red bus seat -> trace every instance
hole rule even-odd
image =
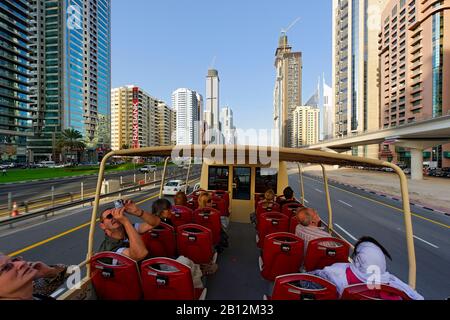
[[[221,217],[227,217],[229,216],[229,212],[226,202],[223,198],[213,196],[212,201],[212,207],[219,211]]]
[[[264,200],[264,194],[262,193],[255,193],[254,196],[254,204],[255,212],[256,212],[258,205],[260,202],[260,201]]]
[[[287,274],[298,273],[303,262],[304,248],[304,241],[300,238],[289,233],[274,233],[266,236],[264,242],[262,258],[260,258],[260,265],[261,275],[267,280],[274,281],[276,277]]]
[[[223,190],[217,190],[213,191],[213,197],[217,197],[221,198],[225,201],[227,208],[229,207],[230,203],[229,193],[227,191]]]
[[[332,265],[336,263],[347,263],[348,261],[350,246],[348,243],[340,239],[331,237],[329,238],[323,238],[310,241],[307,248],[305,259],[304,267],[307,272],[322,269],[328,266]]]
[[[266,236],[273,233],[288,232],[289,226],[289,220],[286,216],[281,213],[277,212],[272,212],[268,213],[264,213],[261,215],[259,223],[257,227],[258,235],[258,247],[262,248]]]
[[[288,203],[282,206],[282,210],[281,212],[289,217],[289,218],[295,215],[296,215],[298,209],[305,207],[301,204],[297,203]]]
[[[205,264],[210,263],[214,255],[213,247],[212,234],[211,230],[203,226],[194,224],[188,224],[177,227],[177,239],[178,253],[190,259],[198,264]]]
[[[412,300],[406,293],[396,288],[392,287],[388,285],[381,284],[378,288],[370,288],[365,284],[357,284],[346,287],[343,292],[341,299],[344,300]]]
[[[93,256],[90,261],[92,273],[91,276],[92,281],[98,300],[140,300],[142,296],[141,282],[137,263],[133,260],[123,255],[112,252],[101,252]],[[111,261],[116,261],[117,263],[113,265]]]
[[[172,206],[171,210],[173,214],[171,218],[171,220],[176,228],[181,225],[192,223],[193,215],[193,210],[187,207],[183,206]]]
[[[263,203],[259,203],[256,210],[256,219],[257,225],[259,224],[261,216],[264,213],[276,212],[280,212],[280,205],[275,202],[273,202],[271,206],[265,208],[263,207]]]
[[[221,232],[221,216],[220,212],[216,209],[209,207],[201,209],[195,210],[193,216],[193,223],[196,224],[201,225],[211,230],[213,239],[213,244],[216,245],[220,242]]]
[[[176,241],[175,228],[167,224],[161,222],[158,226],[154,228],[150,231],[142,235],[143,240],[147,249],[148,249],[150,257],[176,257],[177,254],[176,249]]]
[[[141,265],[142,285],[145,300],[199,300],[203,293],[203,300],[206,293],[206,289],[195,289],[194,287],[191,273],[191,269],[187,266],[175,260],[164,258],[155,258],[144,261]]]
[[[295,234],[296,232],[296,228],[300,223],[300,222],[297,218],[296,216],[292,216],[290,219],[290,223],[289,230],[290,233]]]
[[[330,282],[319,277],[307,274],[290,274],[277,277],[274,286],[272,296],[267,298],[270,300],[338,300],[338,294],[335,285]],[[312,289],[312,287],[316,288],[318,289]]]

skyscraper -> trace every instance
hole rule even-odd
[[[222,132],[224,139],[224,144],[229,144],[233,145],[237,143],[236,134],[236,128],[234,125],[234,118],[232,109],[228,107],[226,107],[221,109],[221,113],[220,117],[222,125]]]
[[[304,146],[309,145],[317,144],[319,140],[319,109],[315,107],[307,106],[298,106],[294,111],[292,116],[293,122],[292,126],[293,130],[292,136],[293,148],[299,148]]]
[[[111,107],[112,111],[111,132],[112,130],[112,150],[119,150],[125,148],[135,148],[155,146],[160,145],[160,133],[158,107],[161,103],[158,99],[154,98],[138,86],[132,85],[112,89],[111,95],[112,105]]]
[[[33,45],[37,48],[33,87],[36,113],[35,118],[35,137],[30,140],[29,147],[33,152],[35,161],[51,159],[55,156],[54,142],[63,130],[70,128],[80,131],[88,148],[88,160],[97,161],[99,149],[108,149],[110,140],[111,70],[111,0],[33,0],[32,4],[35,27],[33,31]],[[99,119],[106,119],[106,128],[99,130]]]
[[[199,127],[200,115],[198,112],[198,100],[196,92],[186,88],[180,88],[172,93],[172,106],[176,112],[176,141],[177,145],[183,145],[200,144],[200,125]]]
[[[333,97],[332,88],[326,84],[324,76],[323,79],[319,79],[316,91],[306,103],[305,105],[319,109],[319,139],[320,141],[334,138],[333,137],[333,130],[335,118],[334,113],[334,107],[332,102]]]
[[[28,137],[32,136],[33,132],[32,115],[32,108],[30,98],[30,84],[32,60],[29,49],[30,39],[30,35],[29,31],[31,18],[30,13],[29,1],[9,0],[2,0],[0,4],[0,156],[2,160],[25,162],[27,158],[27,151],[26,146]]]
[[[157,128],[156,134],[158,141],[158,146],[168,146],[172,145],[172,131],[175,126],[171,123],[174,119],[173,115],[174,111],[173,109],[169,107],[166,103],[162,101],[158,101],[156,120],[155,124]]]
[[[333,86],[336,117],[335,126],[335,137],[343,137],[379,129],[379,112],[378,61],[378,34],[380,30],[381,13],[387,0],[333,0]],[[378,146],[368,146],[354,149],[352,154],[374,158],[378,158]]]
[[[275,129],[279,131],[280,137],[279,142],[279,146],[284,147],[293,147],[292,134],[293,134],[292,119],[293,113],[296,107],[302,105],[302,52],[292,52],[292,48],[288,43],[287,35],[283,34],[279,40],[279,45],[276,51],[275,56],[276,80],[274,92],[274,115]]]
[[[213,143],[218,144],[222,143],[220,135],[221,128],[220,125],[219,113],[220,103],[220,81],[218,71],[214,69],[210,69],[206,78],[206,106],[204,115],[204,119],[206,126],[207,134],[205,138],[207,144]]]
[[[381,124],[383,128],[391,128],[418,122],[450,114],[450,40],[448,31],[450,27],[450,0],[439,1],[430,6],[430,1],[396,1],[390,0],[382,14],[382,30],[380,34],[380,41],[381,111]],[[450,145],[446,146],[437,146],[424,153],[424,160],[431,163],[438,167],[450,167]],[[411,161],[411,153],[409,149],[386,145],[382,147],[381,158],[407,164]]]

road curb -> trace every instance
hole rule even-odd
[[[371,190],[360,187],[354,186],[331,179],[329,179],[330,182],[355,189],[356,189],[375,195],[379,196],[399,202],[401,201],[401,199],[385,194],[381,193]],[[441,214],[450,217],[450,213],[445,212],[438,209],[431,208],[427,206],[421,204],[410,202],[410,205],[413,206],[421,208],[425,210]],[[312,176],[316,178],[318,177],[316,176]]]

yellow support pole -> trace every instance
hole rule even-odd
[[[298,164],[299,175],[299,179],[301,190],[302,205],[305,206],[305,196],[304,187],[303,172],[303,168],[301,164],[300,163],[296,163]]]
[[[410,205],[410,201],[408,189],[408,182],[406,176],[402,170],[398,166],[388,162],[384,162],[384,166],[394,169],[399,177],[402,196],[402,203],[403,207],[405,228],[406,236],[406,241],[408,254],[409,270],[409,284],[414,290],[416,287],[416,259],[414,243],[414,238],[411,214]]]
[[[159,195],[159,199],[162,199],[163,195],[163,190],[165,182],[167,166],[168,162],[170,158],[171,157],[167,157],[165,160],[164,168],[161,181],[160,191]]]
[[[116,154],[113,151],[104,157],[101,163],[97,183],[97,187],[96,187],[94,204],[91,217],[88,244],[87,262],[88,260],[87,269],[87,274],[89,278],[91,274],[90,261],[93,254],[93,249],[95,229],[98,213],[100,202],[100,198],[103,180],[107,161],[111,157]]]
[[[323,174],[324,186],[325,191],[326,195],[327,204],[328,208],[328,227],[329,233],[330,233],[334,232],[333,227],[333,214],[331,204],[329,189],[327,175],[325,167],[322,163],[321,165]]]

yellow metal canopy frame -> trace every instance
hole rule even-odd
[[[381,168],[385,167],[392,168],[400,180],[408,256],[409,268],[409,285],[415,289],[416,285],[416,262],[408,186],[406,175],[399,167],[391,163],[384,161],[318,151],[299,149],[280,148],[251,146],[189,145],[191,146],[163,147],[155,147],[114,151],[106,155],[101,162],[91,220],[88,246],[87,261],[90,261],[93,254],[94,235],[100,201],[100,195],[107,161],[114,156],[132,157],[136,156],[143,157],[165,157],[165,165],[161,183],[160,198],[162,193],[168,161],[172,156],[192,159],[200,157],[203,161],[211,161],[231,165],[259,164],[260,156],[275,159],[280,162],[288,162],[297,163],[299,167],[300,182],[303,204],[304,202],[304,194],[302,164],[320,164],[322,168],[329,217],[328,226],[329,230],[333,233],[333,217],[325,165],[352,166],[377,167]],[[87,264],[87,277],[90,277],[90,265]],[[262,166],[268,163],[261,163]],[[257,163],[252,163],[256,159]]]

